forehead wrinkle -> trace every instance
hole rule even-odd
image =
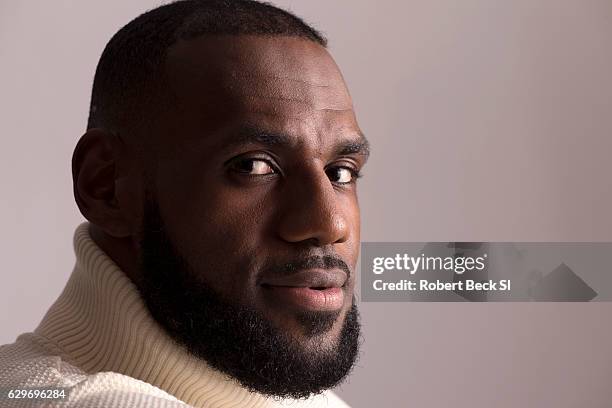
[[[344,89],[339,87],[333,87],[330,85],[312,85],[307,81],[292,81],[280,79],[274,76],[269,76],[261,75],[262,81],[242,81],[231,78],[231,83],[224,83],[223,86],[232,89],[238,89],[240,86],[244,89],[267,91],[272,91],[269,93],[276,94],[280,91],[284,94],[288,94],[293,91],[298,95],[302,95],[305,93],[309,93],[313,95],[334,95],[337,97],[344,97],[349,100],[348,92]]]
[[[287,96],[264,96],[253,94],[243,93],[242,95],[248,98],[259,100],[272,100],[284,102],[289,102],[296,105],[300,105],[303,107],[291,107],[287,105],[278,106],[273,104],[265,104],[260,108],[249,107],[249,111],[258,112],[265,112],[267,107],[269,107],[271,111],[277,112],[282,111],[302,111],[303,113],[307,113],[312,110],[317,111],[344,112],[349,111],[353,111],[353,107],[337,107],[332,105],[334,104],[327,102],[320,102],[316,100],[311,100]]]
[[[317,135],[320,144],[326,135],[333,134],[343,135],[346,134],[354,134],[363,140],[365,139],[354,118],[354,114],[353,109],[325,109],[314,111],[311,109],[306,110],[298,105],[290,108],[286,106],[281,109],[273,106],[268,108],[251,106],[248,110],[247,116],[254,118],[256,123],[261,120],[272,128],[276,128],[279,124],[281,128],[295,128],[296,123],[299,129],[308,129],[306,133],[310,132]],[[338,114],[338,122],[332,119]],[[296,133],[303,133],[301,130]]]
[[[328,83],[319,82],[315,79],[311,80],[309,78],[301,79],[286,75],[253,71],[250,72],[231,70],[222,81],[222,86],[238,97],[245,97],[284,102],[307,104],[316,110],[348,110],[352,108],[352,101],[343,81],[339,76],[336,82]]]
[[[284,81],[290,83],[295,83],[314,88],[332,88],[329,83],[318,82],[314,80],[301,79],[279,73],[271,72],[259,72],[256,68],[263,68],[257,65],[252,66],[241,60],[236,61],[234,60],[225,61],[225,65],[217,61],[216,64],[204,64],[200,61],[188,56],[174,56],[172,59],[168,58],[165,62],[167,69],[180,69],[182,75],[190,75],[202,81],[218,81],[225,87],[234,88],[236,85],[236,81],[245,82],[253,82],[254,79],[263,79],[270,83],[277,84]],[[244,71],[253,66],[256,69],[249,71]],[[344,84],[342,80],[340,84]]]
[[[282,75],[266,74],[262,74],[255,72],[247,72],[234,70],[231,74],[232,78],[241,77],[248,79],[257,78],[262,78],[267,79],[269,78],[277,80],[283,80],[291,82],[295,82],[307,85],[313,87],[329,88],[331,86],[329,84],[317,83],[314,82]]]
[[[315,110],[352,110],[352,103],[350,97],[346,89],[336,86],[318,84],[317,86],[311,86],[309,81],[292,81],[284,84],[282,80],[277,80],[275,76],[272,77],[263,75],[259,78],[267,78],[258,82],[242,82],[241,80],[233,81],[224,85],[236,98],[247,98],[246,102],[254,102],[266,106],[283,105],[287,103],[305,105],[305,107]]]
[[[338,112],[354,111],[353,110],[353,108],[321,108],[317,110],[323,111]]]

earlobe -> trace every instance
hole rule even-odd
[[[73,189],[76,203],[85,218],[98,226],[111,236],[123,237],[131,235],[131,228],[125,217],[126,211],[122,207],[115,188],[117,153],[113,147],[113,135],[102,129],[90,129],[81,137],[74,151],[72,161]]]

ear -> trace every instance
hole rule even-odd
[[[122,175],[118,174],[122,145],[117,135],[102,129],[89,129],[80,139],[75,148],[72,159],[73,190],[76,202],[83,216],[111,236],[119,238],[130,236],[135,232],[134,226],[133,209],[136,203],[132,202],[129,195],[123,196],[117,188],[118,182]],[[129,188],[124,181],[121,188]]]

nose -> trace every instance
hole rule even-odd
[[[312,174],[293,181],[287,180],[283,197],[284,205],[278,221],[278,235],[286,242],[296,243],[310,241],[317,246],[322,246],[344,242],[348,239],[349,231],[346,214],[346,210],[343,205],[343,200],[335,189],[324,170],[322,169]]]

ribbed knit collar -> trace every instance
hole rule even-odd
[[[76,257],[76,263],[71,276],[63,292],[47,313],[35,332],[51,342],[68,362],[89,373],[108,371],[124,374],[156,386],[188,404],[199,407],[279,407],[277,402],[262,395],[250,392],[231,379],[210,367],[200,359],[195,358],[170,338],[158,323],[151,316],[136,287],[117,265],[90,237],[88,221],[76,227],[73,240]]]

